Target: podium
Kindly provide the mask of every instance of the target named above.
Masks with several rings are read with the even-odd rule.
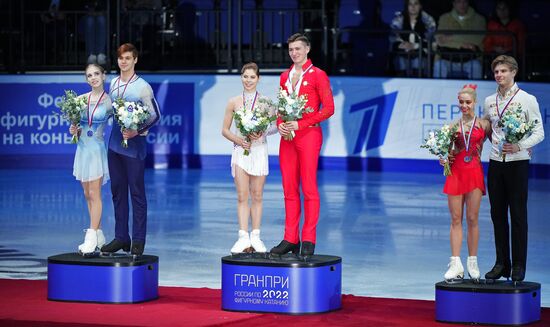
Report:
[[[261,312],[296,314],[307,314],[327,312],[341,309],[341,258],[336,256],[320,255],[315,255],[305,258],[291,254],[286,254],[282,256],[258,253],[246,254],[242,253],[221,258],[222,266],[222,309],[230,311]]]
[[[76,253],[67,253],[48,257],[48,300],[59,301],[109,303],[136,303],[148,301],[158,298],[158,256],[143,255],[136,258],[126,255],[101,256],[90,258],[85,258]]]
[[[436,292],[435,296],[436,304],[436,321],[443,322],[477,324],[508,325],[521,325],[531,323],[540,320],[541,306],[541,299],[540,294],[541,284],[532,282],[519,282],[515,284],[510,281],[497,281],[488,284],[484,279],[478,285],[469,280],[465,280],[461,283],[451,284],[440,282],[435,285]]]

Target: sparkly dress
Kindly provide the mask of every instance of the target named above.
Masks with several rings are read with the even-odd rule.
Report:
[[[277,132],[277,128],[274,121],[268,128],[261,138],[252,141],[251,147],[248,155],[244,156],[244,149],[240,146],[234,143],[231,160],[231,172],[233,177],[235,177],[235,166],[239,166],[241,168],[248,174],[254,176],[265,176],[269,174],[268,151],[266,136]],[[248,109],[254,103],[255,93],[244,93],[244,104]],[[231,131],[239,137],[243,137],[233,121]],[[271,114],[274,114],[276,108],[269,108]],[[255,106],[259,105],[257,100]]]
[[[455,142],[455,147],[461,150],[455,156],[454,161],[451,166],[451,171],[452,175],[447,176],[443,191],[447,195],[460,195],[468,193],[477,188],[481,190],[484,196],[486,193],[483,170],[480,158],[482,146],[485,139],[485,132],[483,128],[479,126],[474,126],[470,140],[470,145],[468,153],[466,152],[464,138],[459,129],[457,140]],[[468,156],[470,159],[469,163],[464,159]],[[468,132],[465,136],[468,137]]]
[[[102,184],[104,184],[109,180],[109,176],[106,147],[104,140],[104,129],[107,122],[112,113],[111,100],[106,93],[95,109],[96,102],[91,102],[89,108],[92,123],[89,127],[88,113],[84,112],[81,118],[80,126],[82,129],[76,150],[73,168],[73,174],[80,182],[88,182],[103,177]]]

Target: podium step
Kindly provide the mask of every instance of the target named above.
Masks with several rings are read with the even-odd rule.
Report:
[[[436,292],[435,296],[436,304],[436,321],[444,322],[478,324],[509,325],[520,325],[532,323],[540,320],[541,306],[541,299],[540,295],[541,284],[532,282],[520,282],[516,284],[510,281],[500,280],[490,283],[483,280],[478,285],[469,280],[464,280],[464,282],[456,284],[448,284],[444,282],[440,282],[435,285]]]
[[[85,258],[76,253],[67,253],[48,257],[48,300],[80,302],[115,303],[136,303],[148,301],[158,298],[158,256],[146,255],[135,258],[125,255],[103,256],[91,258]]]
[[[341,258],[336,256],[320,255],[314,255],[305,259],[292,254],[288,254],[281,256],[274,256],[267,254],[252,253],[227,256],[222,258],[222,309],[230,311],[261,312],[296,314],[306,314],[326,312],[341,309]]]

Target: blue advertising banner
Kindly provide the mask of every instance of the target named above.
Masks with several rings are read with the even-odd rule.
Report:
[[[4,83],[2,88],[10,96],[5,97],[5,106],[0,117],[0,126],[1,140],[0,155],[72,154],[75,152],[75,145],[70,142],[71,137],[68,131],[69,123],[60,116],[59,104],[65,90],[74,90],[78,95],[89,91],[89,86],[84,83]],[[186,155],[194,153],[194,107],[193,103],[194,91],[194,83],[166,82],[152,82],[151,85],[162,112],[162,117],[159,123],[146,136],[150,153],[157,155],[167,155],[171,154]],[[107,129],[105,137],[107,141],[111,129]],[[114,126],[111,120],[109,125],[113,128],[119,128]]]
[[[456,120],[461,116],[457,101],[457,93],[463,85],[472,81],[389,78],[330,77],[335,105],[334,115],[321,123],[323,134],[320,167],[339,169],[362,169],[386,171],[414,171],[439,172],[437,159],[420,146],[429,131]],[[221,135],[221,128],[229,98],[242,94],[242,84],[239,75],[140,75],[153,86],[163,117],[147,137],[149,147],[148,166],[158,168],[172,167],[229,168],[233,144]],[[51,75],[24,75],[0,76],[0,84],[8,96],[4,96],[5,104],[0,110],[0,156],[7,160],[1,160],[0,167],[7,167],[10,159],[22,156],[73,155],[75,148],[70,142],[67,123],[54,114],[64,89],[73,89],[79,93],[89,90],[83,75]],[[549,84],[518,82],[520,87],[537,98],[546,138],[533,148],[531,162],[537,176],[550,177],[547,167],[550,163],[549,119],[550,115],[550,88]],[[496,85],[494,81],[476,81],[478,97],[476,108],[478,115],[482,115],[484,99],[495,93]],[[262,76],[257,88],[262,95],[275,99],[279,83],[279,76]],[[280,137],[276,134],[268,137],[269,155],[278,155]],[[481,156],[483,163],[488,161],[489,147],[487,143]],[[36,167],[45,167],[44,161],[37,161]],[[270,163],[277,165],[277,158],[271,158]]]

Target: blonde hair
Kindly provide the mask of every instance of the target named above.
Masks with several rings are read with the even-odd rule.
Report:
[[[477,98],[477,93],[476,88],[477,90],[477,85],[475,84],[467,84],[462,87],[462,88],[458,93],[459,97],[462,94],[470,94],[475,102]]]

